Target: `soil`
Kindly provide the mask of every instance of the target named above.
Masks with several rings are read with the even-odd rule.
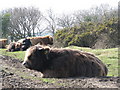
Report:
[[[0,55],[0,64],[2,68],[0,68],[0,72],[1,76],[0,81],[0,88],[4,89],[7,88],[14,90],[12,89],[15,88],[47,88],[45,89],[54,88],[108,88],[110,90],[120,88],[120,78],[118,77],[108,77],[92,78],[83,77],[73,78],[59,78],[61,79],[55,78],[41,78],[42,74],[38,71],[30,70],[21,65],[22,61],[11,57],[7,56]]]

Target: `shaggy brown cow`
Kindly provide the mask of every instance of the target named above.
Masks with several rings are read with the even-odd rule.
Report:
[[[16,51],[20,51],[21,47],[22,44],[18,42],[11,42],[7,47],[7,51],[11,52]]]
[[[7,39],[0,39],[0,48],[5,48],[5,47],[7,43]]]
[[[31,45],[30,39],[21,39],[16,42],[13,42],[8,45],[7,47],[7,51],[11,52],[16,51],[24,51],[30,47]]]
[[[78,51],[80,50],[64,49],[55,49],[46,47],[39,45],[35,45],[37,46],[33,46],[28,49],[27,49],[25,57],[23,64],[25,67],[31,69],[41,71],[39,72],[43,73],[43,77],[55,77],[59,78],[70,77],[78,77],[82,76],[89,77],[93,77],[106,76],[108,71],[106,66],[103,64],[101,60],[100,60],[92,54],[86,52]]]
[[[30,39],[30,40],[33,46],[34,45],[38,45],[36,44],[44,45],[48,45],[48,44],[52,45],[53,43],[53,38],[50,36],[45,36],[41,37],[29,37],[26,39]]]

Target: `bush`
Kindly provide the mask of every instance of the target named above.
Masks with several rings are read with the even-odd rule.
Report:
[[[81,26],[77,27],[76,26],[71,28],[67,28],[60,30],[57,31],[55,35],[56,40],[61,43],[64,45],[62,46],[68,46],[73,45],[83,47],[87,47],[96,48],[94,47],[98,45],[96,45],[97,43],[98,42],[99,42],[103,40],[105,42],[102,42],[103,44],[106,43],[104,44],[109,46],[106,46],[106,48],[112,48],[116,47],[116,45],[118,41],[117,36],[118,36],[117,31],[117,19],[111,19],[107,21],[104,24],[100,23],[96,23],[96,24],[91,22],[85,23],[86,22],[81,23]],[[100,38],[102,37],[104,36],[102,35],[106,35],[106,38]],[[100,47],[100,48],[104,48],[104,47]]]

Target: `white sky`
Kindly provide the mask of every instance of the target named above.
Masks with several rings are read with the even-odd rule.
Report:
[[[39,10],[43,12],[51,8],[55,13],[66,13],[70,12],[68,13],[75,11],[75,10],[88,9],[92,7],[99,6],[101,4],[108,4],[113,7],[117,7],[118,5],[119,0],[1,0],[0,5],[0,10],[1,10],[9,8],[18,7],[27,7],[31,6],[41,9]]]

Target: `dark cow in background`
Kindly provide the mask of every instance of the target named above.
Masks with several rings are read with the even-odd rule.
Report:
[[[8,45],[7,50],[8,51],[12,52],[11,51],[13,52],[14,51],[24,51],[30,47],[31,46],[33,46],[37,44],[44,45],[48,45],[48,44],[52,45],[53,43],[53,38],[50,36],[45,36],[41,37],[30,37],[23,39],[18,40],[17,42],[13,42]]]
[[[33,46],[28,49],[27,49],[25,57],[23,64],[25,67],[31,69],[39,71],[42,73],[43,73],[43,77],[55,77],[59,78],[72,77],[79,77],[83,76],[88,77],[95,77],[106,76],[108,71],[106,66],[102,63],[102,61],[97,58],[97,57],[92,54],[86,52],[78,51],[80,50],[64,49],[55,49],[39,45],[34,45],[36,46]]]
[[[11,52],[16,51],[24,51],[30,47],[31,45],[30,39],[20,39],[19,41],[10,43],[7,47],[7,51]]]
[[[16,42],[21,43],[21,45],[20,50],[24,51],[30,47],[31,46],[32,46],[30,39],[20,39],[20,40]]]

